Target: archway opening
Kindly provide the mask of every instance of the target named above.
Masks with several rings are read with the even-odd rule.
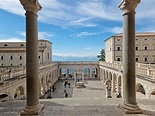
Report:
[[[154,89],[151,93],[151,99],[155,99],[155,91]]]
[[[139,92],[145,95],[145,91],[143,86],[142,85],[138,83],[136,86],[136,92]]]
[[[9,100],[9,95],[7,94],[1,94],[0,97],[0,102]]]

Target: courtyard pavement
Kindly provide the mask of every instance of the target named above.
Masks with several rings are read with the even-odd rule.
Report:
[[[41,104],[44,104],[44,108],[41,112],[39,116],[155,116],[155,100],[141,99],[137,99],[138,106],[143,110],[143,114],[132,114],[128,115],[123,112],[118,106],[119,103],[120,105],[123,101],[122,98],[116,98],[114,93],[113,95],[112,93],[112,98],[105,98],[105,89],[104,84],[100,82],[102,81],[96,80],[86,80],[85,83],[86,88],[79,89],[75,88],[74,87],[74,82],[73,80],[69,80],[67,81],[71,83],[71,85],[70,89],[68,86],[64,87],[64,81],[58,81],[55,85],[56,89],[52,94],[52,99],[40,99]],[[13,101],[0,103],[0,116],[19,116],[20,111],[24,108],[25,104],[25,101],[19,100],[17,101]],[[68,98],[64,98],[64,91],[65,89],[68,94]]]

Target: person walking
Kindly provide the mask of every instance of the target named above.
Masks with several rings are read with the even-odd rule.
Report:
[[[72,84],[68,83],[69,89],[70,87],[70,85]]]

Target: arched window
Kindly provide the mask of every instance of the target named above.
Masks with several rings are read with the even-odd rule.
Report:
[[[147,50],[149,48],[146,46],[145,45],[144,50]]]

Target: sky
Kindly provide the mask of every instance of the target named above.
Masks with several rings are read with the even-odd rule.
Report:
[[[118,7],[118,6],[122,0],[38,0],[42,8],[38,13],[38,39],[45,39],[52,42],[52,52],[53,60],[79,60],[77,59],[84,60],[97,60],[96,57],[100,52],[101,49],[104,48],[104,40],[115,34],[122,33],[123,29],[123,22],[122,11]],[[0,0],[0,42],[6,42],[4,41],[14,42],[25,41],[25,11],[19,0]],[[155,31],[155,0],[141,0],[141,2],[136,9],[136,32],[151,32]]]

